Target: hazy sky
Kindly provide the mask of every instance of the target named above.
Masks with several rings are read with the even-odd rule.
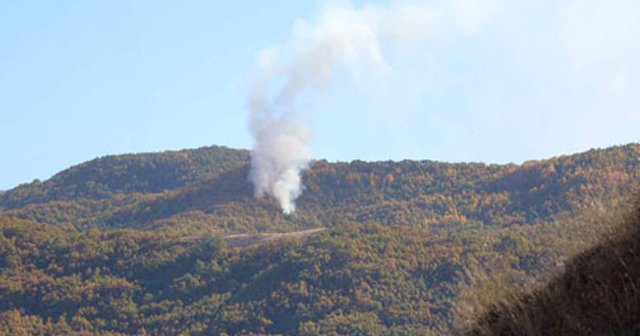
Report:
[[[419,26],[424,37],[408,48],[385,50],[393,72],[381,81],[340,75],[318,103],[306,107],[313,126],[312,156],[334,160],[426,159],[456,161],[518,162],[640,140],[640,0],[436,0],[414,2],[431,11],[431,23]],[[241,148],[251,148],[246,102],[247,82],[261,49],[286,44],[297,21],[312,22],[327,2],[290,0],[266,1],[8,1],[0,1],[0,190],[37,178],[45,179],[64,168],[102,155],[196,147],[217,144]],[[351,2],[356,9],[370,2]],[[377,1],[382,7],[391,2]]]

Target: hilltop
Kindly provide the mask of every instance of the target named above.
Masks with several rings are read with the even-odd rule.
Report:
[[[632,144],[516,165],[488,165],[480,163],[464,163],[454,164],[430,161],[372,162],[331,163],[317,160],[304,175],[305,190],[298,201],[298,211],[291,216],[282,215],[273,199],[265,198],[255,199],[248,179],[249,155],[247,151],[214,146],[192,150],[102,157],[70,168],[45,181],[25,184],[0,195],[0,215],[81,229],[95,228],[133,228],[145,230],[184,230],[194,232],[222,232],[239,233],[272,231],[282,232],[319,227],[340,220],[363,222],[372,220],[384,225],[398,225],[436,229],[445,226],[467,228],[488,225],[494,227],[530,224],[577,211],[594,199],[624,195],[638,185],[640,174],[640,144]]]

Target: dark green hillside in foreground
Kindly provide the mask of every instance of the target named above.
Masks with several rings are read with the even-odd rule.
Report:
[[[553,278],[545,285],[525,293],[516,295],[506,300],[497,300],[475,321],[471,324],[467,335],[481,336],[486,335],[520,335],[524,336],[545,335],[640,335],[640,199],[633,204],[632,209],[610,214],[601,225],[609,225],[614,229],[592,246],[568,261],[564,271]]]

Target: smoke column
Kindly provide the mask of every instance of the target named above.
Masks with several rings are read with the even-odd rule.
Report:
[[[302,193],[301,171],[306,168],[312,156],[309,147],[311,128],[304,120],[305,109],[301,105],[309,105],[329,86],[338,73],[344,72],[357,79],[363,79],[369,76],[383,76],[392,72],[383,51],[411,43],[427,30],[433,20],[433,14],[428,8],[414,5],[394,5],[387,7],[369,5],[356,9],[348,5],[326,6],[314,22],[296,21],[291,38],[286,44],[262,50],[258,56],[256,68],[251,84],[248,104],[251,111],[250,126],[254,142],[251,158],[250,180],[254,183],[256,196],[267,194],[277,199],[284,213],[289,214],[295,210],[295,199]]]

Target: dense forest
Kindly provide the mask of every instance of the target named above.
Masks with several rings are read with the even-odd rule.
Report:
[[[336,223],[335,227],[306,240],[294,239],[241,248],[229,248],[221,237],[206,236],[187,242],[173,234],[127,230],[104,231],[93,229],[84,232],[66,231],[54,226],[21,220],[3,219],[0,226],[0,334],[17,335],[67,335],[75,332],[165,335],[283,334],[318,335],[440,335],[452,325],[457,300],[473,293],[464,293],[458,283],[471,268],[478,267],[495,271],[502,269],[510,282],[536,278],[538,270],[553,267],[581,242],[576,232],[556,227],[522,226],[515,230],[504,228],[490,231],[475,229],[463,232],[429,232],[424,228],[386,227],[372,223]],[[491,290],[497,293],[509,290],[508,284],[495,282]]]
[[[481,304],[511,295],[514,291],[546,281],[550,272],[563,268],[567,259],[595,241],[602,228],[596,219],[637,188],[640,175],[640,145],[633,144],[516,165],[456,164],[426,161],[330,163],[316,160],[304,176],[305,191],[298,202],[298,212],[283,216],[273,199],[255,198],[247,178],[249,152],[218,147],[171,152],[103,157],[65,170],[46,181],[27,183],[0,195],[0,335],[108,335],[450,335],[466,314],[476,314]],[[328,229],[304,238],[287,238],[239,248],[229,243],[228,234],[292,231],[318,227]]]
[[[386,226],[398,225],[434,229],[449,227],[511,226],[546,221],[561,214],[573,213],[597,199],[626,195],[638,185],[640,174],[640,145],[634,144],[516,165],[489,165],[478,163],[455,164],[427,161],[329,163],[325,161],[314,162],[304,177],[305,191],[298,201],[297,212],[290,216],[283,215],[274,201],[268,198],[255,199],[248,178],[249,152],[220,147],[213,147],[173,152],[103,157],[68,169],[43,182],[37,181],[23,185],[0,195],[0,215],[79,229],[98,228],[133,228],[145,230],[186,231],[197,233],[283,231],[325,226],[340,220],[359,222],[373,221]]]

